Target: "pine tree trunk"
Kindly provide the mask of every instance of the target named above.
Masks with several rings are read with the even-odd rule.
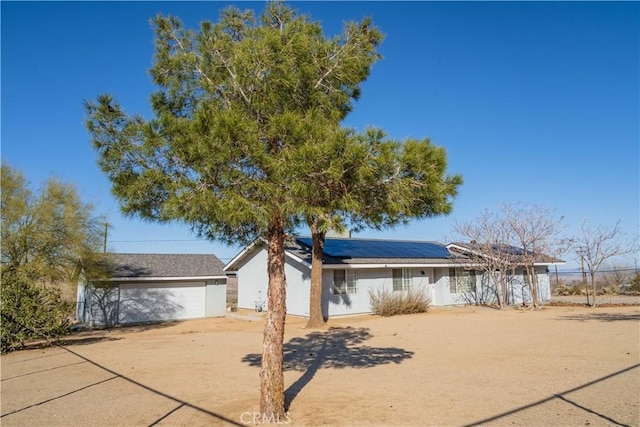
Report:
[[[286,311],[286,282],[284,270],[285,265],[284,244],[284,231],[283,222],[280,217],[275,217],[269,229],[268,236],[268,309],[263,339],[263,349],[260,373],[261,392],[260,409],[262,420],[285,420],[284,382],[283,369],[283,347]]]
[[[325,320],[323,316],[322,309],[323,261],[325,238],[325,233],[318,230],[317,224],[311,222],[310,227],[312,235],[312,261],[311,272],[310,295],[310,305],[309,318],[305,328],[320,328],[325,326]]]

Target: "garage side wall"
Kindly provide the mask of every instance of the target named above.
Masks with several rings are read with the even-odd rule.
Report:
[[[85,322],[92,326],[111,327],[118,325],[119,297],[120,290],[118,285],[104,285],[102,286],[91,286],[85,289],[91,295],[85,300],[90,301],[90,305],[84,312],[89,315],[85,317]]]
[[[226,304],[227,286],[225,280],[211,280],[206,282],[206,292],[205,315],[207,317],[221,317],[226,315]]]

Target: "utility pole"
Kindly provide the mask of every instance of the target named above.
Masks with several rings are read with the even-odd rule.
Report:
[[[107,236],[108,224],[106,221],[104,224],[104,232],[103,249],[103,253],[106,253],[107,249]]]
[[[580,247],[577,251],[581,258],[582,281],[582,283],[584,288],[585,288],[587,300],[587,305],[590,305],[589,293],[589,289],[587,288],[586,281],[586,276],[584,268],[584,252],[582,248]]]

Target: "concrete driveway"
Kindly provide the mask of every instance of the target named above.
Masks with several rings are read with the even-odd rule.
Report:
[[[160,425],[178,410],[191,412],[190,416],[201,419],[203,425],[241,425],[236,422],[206,409],[194,405],[140,383],[120,373],[113,371],[82,356],[69,348],[55,347],[46,349],[14,353],[3,357],[2,364],[2,425],[31,426],[39,425],[54,426],[71,426]]]
[[[304,330],[305,319],[288,318],[285,336],[285,380],[291,425],[381,425],[394,426],[439,425],[640,426],[640,357],[638,344],[640,311],[637,307],[592,308],[576,307],[548,307],[539,311],[462,308],[435,309],[428,314],[383,318],[363,316],[332,320],[327,331]],[[1,426],[189,426],[250,425],[259,403],[258,374],[262,341],[263,319],[251,321],[220,318],[74,334],[67,345],[14,352],[1,357]]]
[[[253,352],[260,343],[261,324],[218,318],[98,331],[82,332],[71,336],[65,345],[14,352],[1,356],[1,425],[6,426],[139,426],[164,425],[243,425],[216,412],[216,408],[225,404],[224,399],[211,399],[218,393],[225,392],[203,372],[213,366],[220,383],[228,380],[217,366],[240,361],[241,355]],[[247,377],[240,380],[255,389],[257,377],[255,368],[245,369]],[[249,332],[256,338],[232,345],[235,334]],[[240,353],[226,351],[216,355],[211,354],[217,345],[226,348],[235,347]]]

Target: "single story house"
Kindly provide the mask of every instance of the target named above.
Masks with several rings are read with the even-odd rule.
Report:
[[[452,252],[443,244],[427,241],[403,241],[353,238],[326,238],[323,265],[322,309],[324,317],[371,313],[370,292],[385,290],[399,292],[415,289],[423,290],[435,306],[459,305],[480,302],[476,299],[481,293],[486,299],[486,289],[491,287],[484,274],[465,258],[463,251]],[[238,308],[267,310],[267,288],[268,284],[266,243],[262,240],[257,240],[232,259],[225,267],[225,271],[236,271],[238,283]],[[308,317],[311,273],[311,254],[312,242],[310,237],[297,237],[287,242],[285,247],[287,291],[286,303],[288,314]],[[562,261],[549,258],[535,266],[540,300],[549,301],[551,297],[548,266]],[[515,305],[528,299],[528,283],[520,268],[510,280],[511,289],[510,302]]]
[[[112,326],[116,325],[222,316],[226,315],[226,276],[223,270],[224,264],[212,254],[149,254],[111,253],[104,256],[104,264],[100,278],[87,278],[78,286],[77,299],[77,319],[81,322],[94,326]]]

